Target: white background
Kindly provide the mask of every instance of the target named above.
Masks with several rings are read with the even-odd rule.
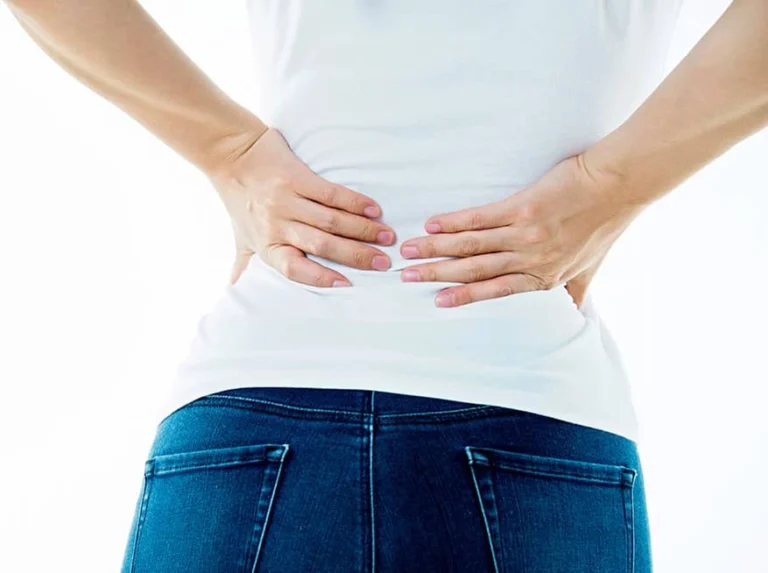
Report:
[[[2,501],[0,505],[0,570],[10,572],[44,571],[117,572],[140,484],[144,459],[153,436],[157,402],[183,357],[199,317],[214,305],[228,278],[233,256],[231,229],[225,209],[203,175],[119,109],[75,81],[37,47],[3,5],[0,9],[0,422]],[[768,425],[764,419],[768,396],[768,297],[765,284],[768,259],[768,130],[744,141],[645,212],[615,246],[593,285],[596,302],[621,348],[632,379],[642,431],[641,439],[657,572],[767,572],[764,547],[768,537]],[[143,3],[171,35],[223,89],[242,104],[253,107],[250,49],[244,1],[232,2],[147,0]],[[683,9],[668,65],[674,66],[726,7],[724,0],[695,0]]]

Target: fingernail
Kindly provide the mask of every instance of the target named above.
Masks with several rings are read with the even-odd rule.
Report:
[[[332,286],[335,287],[347,287],[351,285],[348,281],[340,280],[334,280]]]
[[[402,252],[403,256],[407,258],[414,257],[418,256],[418,248],[414,246],[406,246],[402,248]]]
[[[370,205],[364,208],[364,214],[369,217],[378,217],[380,213],[378,207],[371,205]]]
[[[415,270],[404,270],[401,274],[402,280],[407,282],[420,281],[421,277],[419,272]]]
[[[426,231],[430,233],[436,233],[440,232],[440,225],[437,223],[427,223],[425,226]]]
[[[380,243],[389,243],[394,239],[394,235],[392,232],[388,231],[380,231],[377,235],[377,241]]]
[[[389,268],[390,264],[388,258],[388,257],[377,255],[373,257],[372,265],[374,269],[381,270],[385,270]]]
[[[441,307],[446,307],[450,306],[453,302],[453,296],[449,293],[440,293],[435,297],[436,306]]]

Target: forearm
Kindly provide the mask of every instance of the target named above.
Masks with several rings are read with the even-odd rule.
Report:
[[[618,179],[622,201],[642,208],[664,195],[709,162],[743,139],[768,125],[768,0],[735,0],[717,22],[635,113],[621,126],[584,153],[584,163],[587,168]]]
[[[7,0],[11,11],[23,28],[44,51],[71,75],[118,106],[193,164],[206,173],[213,173],[228,160],[249,147],[267,127],[258,118],[223,93],[170,38],[136,0]]]

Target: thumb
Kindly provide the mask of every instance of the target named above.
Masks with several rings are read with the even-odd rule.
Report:
[[[604,260],[607,253],[604,253],[598,260],[565,283],[565,287],[573,299],[578,309],[580,309],[585,298],[588,289],[593,279]]]
[[[243,249],[238,249],[236,255],[231,272],[230,280],[230,284],[234,285],[247,267],[251,257],[255,253],[252,250],[245,248]]]
[[[580,274],[574,277],[565,284],[566,289],[576,304],[577,308],[580,308],[584,300],[587,289],[588,288],[594,273],[593,273],[592,269],[587,269]]]

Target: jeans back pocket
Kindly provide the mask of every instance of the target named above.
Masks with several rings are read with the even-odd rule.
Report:
[[[288,444],[259,444],[154,456],[146,462],[142,492],[139,499],[123,566],[123,573],[254,573],[262,546],[269,517],[272,511],[282,467],[289,448]]]
[[[633,488],[638,471],[623,466],[527,454],[493,448],[466,446],[465,450],[496,573],[634,573],[634,517]]]

